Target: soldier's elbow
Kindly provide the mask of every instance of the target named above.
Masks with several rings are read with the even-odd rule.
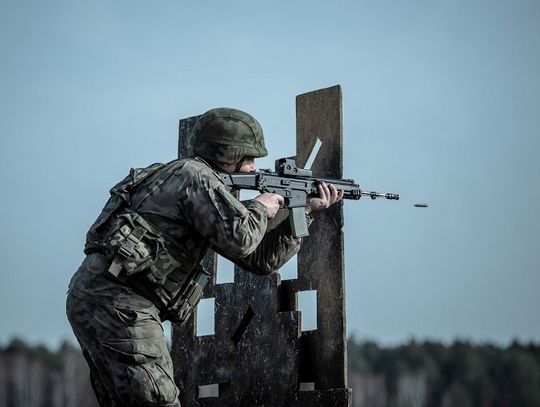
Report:
[[[242,259],[247,257],[253,253],[256,249],[259,243],[252,239],[241,238],[243,239],[232,239],[227,250],[228,254],[233,257]]]
[[[266,276],[275,273],[277,270],[269,265],[267,264],[257,264],[252,266],[252,267],[248,270],[254,274],[262,276]]]

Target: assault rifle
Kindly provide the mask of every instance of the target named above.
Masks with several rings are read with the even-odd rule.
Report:
[[[279,194],[284,198],[284,208],[289,209],[289,216],[294,237],[309,236],[305,212],[308,196],[318,196],[318,185],[323,182],[334,185],[338,191],[344,191],[343,198],[357,200],[364,196],[368,196],[372,199],[383,198],[393,200],[399,200],[399,194],[363,191],[353,180],[346,179],[340,180],[317,178],[313,177],[311,170],[299,168],[293,158],[284,158],[276,160],[274,172],[269,169],[250,173],[228,173],[220,172],[219,174],[224,184],[234,190],[246,189],[257,190],[262,193],[267,192]]]

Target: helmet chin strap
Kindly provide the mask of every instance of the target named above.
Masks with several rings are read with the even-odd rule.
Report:
[[[244,162],[245,158],[245,157],[241,159],[237,164],[235,170],[235,172],[240,172],[240,170]]]

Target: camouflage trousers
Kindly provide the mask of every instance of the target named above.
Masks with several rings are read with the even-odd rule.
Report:
[[[91,382],[100,406],[162,406],[179,407],[180,403],[178,399],[179,391],[174,382],[172,361],[166,345],[164,334],[158,317],[146,312],[122,309],[90,303],[68,294],[66,308],[68,319],[79,342],[86,360],[90,368]]]

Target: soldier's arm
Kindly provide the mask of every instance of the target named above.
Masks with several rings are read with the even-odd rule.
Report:
[[[300,249],[302,238],[293,238],[289,220],[287,217],[278,225],[267,233],[265,235],[258,247],[250,254],[241,258],[228,258],[241,267],[256,274],[265,275],[278,271],[284,264],[297,254]],[[312,221],[312,217],[307,215],[307,222],[309,226]]]
[[[203,182],[195,185],[183,196],[186,201],[182,205],[187,219],[189,219],[194,230],[207,240],[209,244],[228,257],[235,258],[243,258],[254,252],[263,239],[268,225],[265,205],[254,201],[247,206],[243,205],[227,191],[223,185],[219,183],[207,185]]]
[[[183,210],[185,219],[189,220],[193,229],[207,240],[214,250],[242,267],[257,274],[269,274],[275,271],[298,252],[301,240],[293,238],[288,219],[267,233],[268,220],[266,207],[262,203],[255,201],[249,201],[243,204],[227,191],[221,182],[211,174],[206,174],[204,170],[193,175],[192,182],[180,190],[180,206]]]

